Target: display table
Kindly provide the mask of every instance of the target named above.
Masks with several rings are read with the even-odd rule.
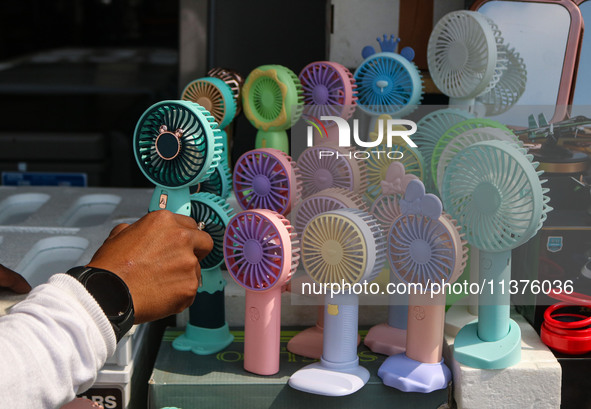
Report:
[[[446,389],[433,392],[429,394],[405,393],[383,385],[377,374],[378,369],[384,360],[385,356],[373,353],[361,344],[358,351],[360,362],[371,374],[369,381],[360,391],[346,397],[330,397],[307,394],[296,390],[287,385],[289,377],[296,371],[315,360],[306,358],[287,352],[286,345],[290,338],[299,331],[293,330],[284,330],[281,334],[281,368],[278,374],[271,376],[259,376],[246,372],[243,368],[244,331],[232,331],[235,337],[234,342],[222,352],[208,356],[199,356],[189,352],[180,352],[172,349],[172,341],[183,332],[179,329],[168,328],[164,334],[149,385],[149,409],[159,409],[169,406],[186,409],[197,408],[231,408],[238,407],[242,409],[281,408],[320,408],[324,409],[363,408],[395,408],[399,409],[446,408],[451,395],[451,385]],[[365,335],[368,331],[360,331],[361,335]]]

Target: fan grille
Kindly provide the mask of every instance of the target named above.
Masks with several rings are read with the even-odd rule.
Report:
[[[388,236],[389,258],[392,269],[404,283],[418,283],[428,288],[431,284],[446,282],[453,282],[462,271],[462,262],[465,266],[466,259],[465,254],[467,250],[463,248],[459,250],[462,257],[457,258],[458,246],[463,247],[457,227],[442,222],[444,218],[432,219],[423,215],[410,214],[400,216],[393,222]]]
[[[322,213],[312,218],[308,223],[302,235],[302,261],[305,269],[312,279],[319,283],[339,283],[343,282],[353,284],[366,280],[371,281],[378,275],[385,261],[385,251],[386,247],[383,232],[374,218],[368,214],[358,210],[344,209]]]
[[[445,207],[463,228],[469,243],[484,251],[496,252],[508,250],[523,244],[533,236],[541,226],[546,217],[546,213],[551,209],[547,204],[549,199],[543,195],[548,191],[542,188],[542,183],[539,179],[539,175],[535,170],[536,164],[531,163],[532,155],[526,155],[525,150],[503,141],[486,141],[471,145],[456,154],[450,163],[444,175],[443,186]]]
[[[243,107],[246,116],[255,128],[267,131],[275,131],[288,129],[299,120],[303,110],[302,86],[297,76],[288,68],[278,65],[265,65],[257,68],[250,73],[245,82],[243,89]]]
[[[295,271],[299,262],[299,243],[296,239],[296,234],[286,218],[277,213],[258,209],[242,211],[231,219],[228,225],[224,239],[224,254],[228,271],[236,282],[246,289],[256,291],[264,291],[288,282]]]
[[[217,196],[207,193],[198,193],[191,196],[191,217],[197,222],[204,222],[205,226],[202,230],[210,235],[213,241],[213,249],[200,263],[202,269],[211,269],[219,266],[224,262],[223,249],[223,241],[225,230],[230,218],[233,214],[233,211],[227,203]]]
[[[471,113],[457,109],[448,108],[435,111],[426,115],[417,122],[417,130],[411,139],[417,144],[426,165],[430,165],[433,151],[441,136],[449,129],[458,123],[474,117]],[[433,180],[431,172],[424,172],[424,177],[425,185],[430,188],[433,186]]]
[[[204,108],[196,104],[186,101],[165,101],[156,104],[149,108],[139,120],[134,133],[134,153],[141,170],[149,180],[158,185],[170,187],[183,187],[195,184],[208,177],[220,161],[222,145],[220,133],[214,120]],[[173,159],[165,159],[161,157],[156,148],[156,142],[160,134],[162,125],[166,126],[169,131],[183,130],[179,140],[180,152]]]
[[[220,67],[216,67],[209,70],[207,74],[210,77],[218,78],[224,81],[230,88],[236,104],[236,116],[240,113],[242,108],[241,97],[241,92],[244,82],[244,78],[237,71]]]
[[[300,73],[299,78],[302,85],[303,93],[303,98],[307,114],[317,118],[324,116],[337,116],[346,120],[351,117],[354,111],[357,100],[357,86],[350,71],[340,64],[333,62],[316,62],[307,65]]]
[[[399,117],[406,115],[413,111],[420,102],[422,95],[422,82],[420,73],[414,64],[398,54],[387,52],[373,55],[364,60],[355,72],[354,77],[358,87],[358,105],[361,109],[370,114],[387,114]]]
[[[301,233],[310,219],[317,215],[328,211],[346,208],[357,209],[367,211],[367,206],[360,196],[346,189],[340,188],[330,188],[308,197],[302,201],[300,205],[294,213],[293,222],[296,232]]]
[[[448,164],[457,153],[466,147],[478,142],[489,140],[502,140],[517,143],[518,139],[512,132],[497,128],[483,127],[485,128],[478,128],[467,131],[455,136],[444,148],[439,158],[437,169],[437,178],[438,188],[441,193],[442,189],[442,185],[443,175]]]
[[[356,160],[354,156],[356,150],[328,145],[321,145],[308,148],[302,152],[298,159],[298,165],[303,186],[302,196],[304,198],[328,188],[342,188],[353,191],[359,194],[363,193],[367,187],[366,166],[364,160]]]
[[[186,86],[182,94],[182,99],[197,103],[202,106],[212,114],[221,129],[225,128],[231,121],[234,117],[236,113],[236,105],[230,87],[220,79],[216,78],[201,78],[190,83]]]
[[[285,215],[289,213],[299,200],[302,189],[302,184],[296,164],[284,152],[274,149],[265,148],[245,152],[235,164],[233,186],[238,204],[244,209],[254,209],[258,208],[269,209]]]
[[[525,64],[519,53],[505,44],[504,48],[507,62],[507,68],[503,72],[497,84],[491,89],[478,97],[477,101],[485,105],[487,116],[493,116],[502,114],[511,108],[519,99],[523,94],[525,90],[527,78],[527,72]]]
[[[484,127],[501,129],[507,132],[511,132],[506,126],[499,122],[492,120],[480,118],[476,118],[470,119],[461,122],[448,129],[439,139],[432,153],[430,165],[431,169],[431,175],[434,180],[436,186],[440,186],[437,178],[437,167],[442,153],[445,148],[454,138],[463,133],[470,130]]]
[[[429,70],[436,86],[446,95],[456,98],[474,98],[494,86],[503,67],[502,58],[498,58],[499,49],[502,39],[498,30],[488,19],[476,12],[462,10],[449,13],[439,20],[433,30],[429,39],[427,51]]]
[[[366,196],[372,203],[381,193],[381,182],[386,178],[386,174],[390,165],[395,161],[401,162],[404,166],[406,174],[412,174],[422,179],[424,171],[423,168],[423,159],[419,150],[410,148],[405,145],[392,144],[392,147],[389,147],[385,143],[373,148],[366,148],[369,152],[373,151],[382,152],[379,154],[370,154],[368,159],[363,162],[367,162],[368,185]],[[403,156],[398,160],[398,155],[392,159],[386,154],[397,151],[402,152]]]
[[[232,184],[232,177],[228,165],[223,160],[214,170],[210,177],[199,185],[199,192],[208,192],[226,199],[229,196]]]

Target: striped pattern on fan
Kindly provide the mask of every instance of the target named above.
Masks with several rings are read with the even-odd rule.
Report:
[[[210,177],[201,183],[196,187],[198,192],[204,192],[211,193],[225,199],[229,196],[232,186],[232,176],[229,168],[226,162],[222,161],[214,170]]]
[[[496,24],[482,14],[471,11],[461,10],[449,13],[440,19],[433,29],[429,39],[427,52],[428,56],[429,71],[436,86],[446,95],[452,98],[463,99],[471,99],[493,88],[499,80],[506,65],[502,36]]]
[[[371,115],[387,114],[397,117],[401,117],[412,112],[421,101],[423,89],[422,79],[420,73],[414,64],[401,55],[390,52],[382,52],[370,56],[364,60],[354,73],[354,77],[358,87],[358,107]]]
[[[361,195],[367,189],[367,173],[365,160],[358,160],[354,158],[355,149],[351,148],[340,147],[329,144],[324,144],[308,148],[302,152],[298,159],[299,174],[303,184],[302,197],[304,198],[328,188],[345,188]],[[325,154],[321,157],[321,152],[332,152],[332,155]]]
[[[302,182],[295,162],[285,153],[276,149],[262,148],[249,151],[242,155],[235,164],[233,176],[233,186],[238,204],[244,209],[254,209],[259,208],[272,210],[284,215],[288,215],[301,198]]]
[[[506,44],[504,46],[507,62],[506,64],[507,68],[503,72],[498,83],[490,90],[477,97],[476,101],[485,105],[486,115],[491,116],[499,115],[505,112],[515,105],[516,103],[523,94],[525,90],[527,79],[527,70],[523,59],[515,49]]]
[[[220,129],[225,128],[232,120],[236,114],[236,102],[230,88],[225,82],[218,78],[207,77],[193,81],[186,86],[182,94],[182,99],[195,102],[207,109],[219,124]]]
[[[294,213],[293,221],[293,225],[297,232],[301,234],[309,220],[317,215],[328,211],[346,208],[354,209],[358,209],[363,211],[367,211],[367,206],[359,195],[347,189],[341,188],[329,188],[312,195],[303,200]]]
[[[222,144],[220,134],[214,119],[203,107],[188,101],[163,101],[152,106],[144,113],[138,122],[134,134],[134,153],[141,170],[149,180],[158,185],[170,187],[183,187],[192,185],[208,177],[220,161]]]
[[[244,82],[244,79],[241,74],[234,70],[220,67],[210,69],[207,73],[207,76],[221,79],[230,87],[233,96],[237,106],[236,111],[236,116],[241,113],[242,108],[241,93]]]
[[[439,139],[432,153],[431,161],[430,165],[432,177],[435,183],[435,187],[439,186],[439,183],[437,179],[437,168],[441,155],[447,144],[460,134],[473,129],[488,127],[501,129],[507,132],[512,132],[505,125],[497,121],[481,118],[476,118],[470,119],[461,122],[448,129]]]
[[[357,86],[350,71],[342,65],[335,62],[325,61],[322,61],[309,64],[303,68],[299,75],[299,79],[302,85],[305,108],[306,114],[318,118],[322,116],[337,116],[346,120],[352,116],[357,102]]]
[[[443,175],[448,165],[456,154],[466,147],[478,142],[489,140],[503,140],[509,142],[518,143],[518,138],[510,131],[498,128],[485,127],[483,128],[477,128],[466,131],[454,137],[445,147],[441,153],[437,169],[437,176],[436,178],[438,185],[439,192],[442,188]]]

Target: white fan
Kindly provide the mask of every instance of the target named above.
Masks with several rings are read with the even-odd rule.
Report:
[[[507,60],[505,56],[505,49],[500,31],[494,22],[478,12],[461,10],[449,13],[439,20],[433,30],[429,39],[427,52],[429,71],[436,86],[446,95],[450,97],[450,105],[473,107],[475,98],[491,90],[499,81],[507,65]]]

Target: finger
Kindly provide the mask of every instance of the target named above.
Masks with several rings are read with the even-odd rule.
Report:
[[[7,288],[19,294],[23,294],[28,293],[31,289],[31,287],[27,281],[19,274],[1,265],[0,266],[0,287]]]
[[[175,220],[183,227],[189,228],[192,229],[196,229],[197,227],[197,221],[195,220],[191,217],[183,215],[178,214],[174,214]]]
[[[111,230],[111,231],[108,237],[109,239],[114,237],[116,236],[125,229],[131,225],[127,223],[122,223],[117,225]]]
[[[201,287],[202,287],[202,279],[201,268],[199,264],[197,264],[195,271],[197,280],[198,282],[198,288]]]
[[[193,243],[194,253],[197,257],[200,262],[212,251],[213,247],[213,241],[210,235],[203,231],[198,230],[194,230],[194,234],[193,235],[194,239]]]

